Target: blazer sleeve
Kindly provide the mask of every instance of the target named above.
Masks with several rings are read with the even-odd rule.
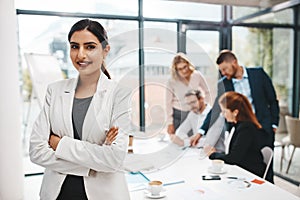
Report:
[[[50,87],[48,87],[46,94],[44,106],[37,119],[33,125],[30,141],[29,155],[32,162],[55,171],[65,174],[71,174],[81,176],[88,176],[89,168],[85,167],[80,164],[72,162],[66,160],[58,159],[55,155],[55,151],[50,148],[48,144],[51,127],[50,126],[50,122],[49,118],[51,97],[52,92]]]
[[[263,77],[264,84],[264,92],[266,96],[270,109],[270,110],[272,117],[272,124],[277,125],[278,127],[279,121],[279,106],[275,90],[271,79],[270,78],[262,68],[261,69]]]
[[[222,79],[218,82],[217,97],[215,99],[214,103],[211,110],[210,111],[207,115],[201,127],[199,128],[207,132],[209,128],[213,125],[218,118],[220,114],[221,110],[221,109],[218,102],[219,97],[225,92],[225,88]]]
[[[131,108],[130,93],[129,89],[123,88],[117,88],[111,95],[103,105],[108,109],[109,109],[107,113],[111,113],[106,117],[110,117],[110,127],[115,126],[119,127],[119,132],[117,137],[115,141],[110,145],[102,145],[96,144],[86,141],[75,140],[75,139],[68,137],[63,137],[60,141],[55,153],[55,156],[60,159],[66,160],[75,163],[79,163],[83,166],[99,172],[114,172],[118,170],[122,169],[124,159],[127,153],[128,139],[129,134],[131,130],[131,125],[130,114]],[[112,101],[112,106],[110,106],[110,101]],[[102,115],[105,113],[99,113]]]
[[[255,130],[254,126],[242,125],[236,129],[236,131],[230,143],[230,148],[229,153],[225,155],[225,154],[216,153],[215,155],[211,154],[210,158],[213,159],[219,158],[223,160],[228,164],[237,164],[242,162],[250,148],[250,145],[253,145],[253,141],[255,137],[254,132],[255,134]]]

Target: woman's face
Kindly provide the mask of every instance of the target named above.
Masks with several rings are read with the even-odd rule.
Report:
[[[70,39],[70,57],[74,66],[78,71],[80,75],[89,75],[100,72],[100,69],[104,59],[107,54],[109,50],[109,46],[108,46],[104,49],[103,49],[101,44],[97,37],[87,30],[80,30],[82,31],[78,31],[74,32]]]
[[[222,105],[220,105],[222,114],[225,118],[227,121],[227,122],[231,122],[235,123],[237,122],[236,117],[238,113],[238,110],[231,111],[231,110],[226,108]]]
[[[192,71],[191,71],[188,63],[186,62],[181,62],[176,65],[176,70],[178,74],[181,78],[189,78],[191,74]]]

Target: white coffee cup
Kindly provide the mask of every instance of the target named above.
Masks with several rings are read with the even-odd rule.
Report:
[[[224,166],[224,161],[219,159],[214,159],[216,160],[212,160],[212,166],[211,167],[212,171],[217,172],[221,172]]]
[[[148,184],[148,189],[152,196],[159,196],[161,191],[163,190],[163,184],[162,182],[157,180],[152,180],[154,181],[150,181]]]

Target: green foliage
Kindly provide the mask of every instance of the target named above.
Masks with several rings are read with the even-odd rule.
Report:
[[[258,45],[253,46],[253,48],[251,48],[252,54],[256,58],[254,59],[256,67],[257,66],[262,66],[264,69],[269,75],[271,78],[273,75],[273,33],[271,29],[267,29],[249,28],[250,33],[253,33],[249,36],[251,41],[257,41],[253,43]]]
[[[22,89],[24,97],[24,100],[29,101],[31,97],[32,91],[32,82],[30,76],[30,74],[28,68],[24,69],[23,70],[22,76],[23,78],[23,82]]]

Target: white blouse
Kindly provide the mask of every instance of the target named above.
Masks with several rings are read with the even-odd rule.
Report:
[[[173,108],[183,111],[189,111],[189,106],[185,103],[185,99],[184,98],[186,93],[190,90],[194,89],[199,90],[203,93],[205,97],[205,101],[210,104],[210,94],[208,86],[206,81],[204,77],[201,73],[200,71],[194,70],[192,74],[188,85],[179,80],[169,79],[167,83],[166,94],[166,105],[167,123],[172,125],[173,121]]]

